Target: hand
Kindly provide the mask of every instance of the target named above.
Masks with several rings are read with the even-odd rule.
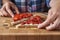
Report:
[[[2,7],[0,10],[0,16],[9,16],[14,17],[14,16],[13,12],[10,8],[14,9],[16,13],[19,13],[19,11],[17,7],[16,8],[16,4],[15,6],[12,2],[6,2]]]
[[[46,21],[41,24],[38,25],[38,28],[46,28],[48,30],[52,30],[57,28],[58,30],[60,23],[60,9],[59,11],[57,10],[50,9],[48,13],[48,15]]]
[[[50,30],[59,29],[60,27],[60,6],[56,5],[58,6],[52,6],[56,4],[52,4],[51,7],[51,8],[48,13],[47,19],[41,24],[38,25],[38,28],[46,28],[46,30]]]

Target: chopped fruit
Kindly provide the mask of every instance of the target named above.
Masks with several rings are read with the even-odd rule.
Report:
[[[21,22],[24,24],[38,24],[42,23],[42,21],[40,17],[41,16],[35,16],[29,19],[25,22]]]
[[[14,19],[13,17],[14,21],[20,20],[19,19],[19,14],[15,14]]]
[[[20,14],[15,14],[14,19],[13,17],[14,21],[16,21],[20,20],[24,18],[28,18],[34,15],[27,13],[22,13]]]
[[[32,14],[28,14],[28,17],[34,16]]]
[[[42,23],[41,17],[37,15],[35,16],[32,15],[34,14],[27,13],[23,13],[19,14],[15,14],[14,19],[14,21],[16,21],[26,18],[30,18],[25,21],[21,22],[21,24],[38,24]]]
[[[23,25],[27,23],[25,22],[20,23]]]

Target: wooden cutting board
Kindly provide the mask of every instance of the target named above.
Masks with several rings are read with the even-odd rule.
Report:
[[[55,30],[55,31],[48,31],[44,29],[38,29],[38,28],[19,28],[19,29],[8,29],[8,28],[6,28],[5,26],[2,26],[3,22],[4,22],[4,20],[6,20],[10,22],[12,21],[12,18],[7,18],[7,17],[0,17],[0,35],[60,35],[60,31],[59,30]],[[39,15],[45,19],[46,19],[46,15],[41,13],[33,13],[37,15]],[[10,20],[10,21],[9,20]]]

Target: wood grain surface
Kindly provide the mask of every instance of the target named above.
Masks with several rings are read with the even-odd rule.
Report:
[[[4,17],[0,17],[0,40],[60,40],[60,30],[50,31],[48,31],[44,29],[32,28],[25,28],[13,29],[9,29],[4,26],[2,26],[2,25],[4,21],[2,20],[7,20],[8,22],[8,20],[12,21],[12,19],[10,18]],[[45,18],[46,20],[46,15],[40,13],[36,13],[34,14],[41,15],[41,17]]]

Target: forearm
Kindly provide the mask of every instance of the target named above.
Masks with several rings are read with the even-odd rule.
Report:
[[[2,0],[2,4],[3,4],[10,1],[11,0]]]

